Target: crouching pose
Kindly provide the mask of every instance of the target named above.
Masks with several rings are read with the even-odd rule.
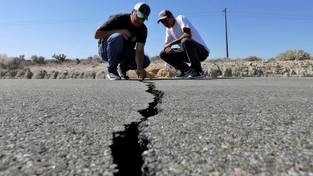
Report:
[[[95,38],[99,39],[98,44],[99,54],[103,60],[108,61],[107,75],[106,77],[110,80],[118,80],[122,78],[127,79],[129,78],[126,74],[128,70],[136,70],[137,75],[142,79],[146,77],[146,72],[144,68],[148,67],[150,61],[148,57],[144,55],[144,46],[146,41],[147,35],[147,28],[144,23],[145,20],[147,20],[150,13],[150,8],[147,4],[143,3],[137,3],[134,7],[131,13],[123,14],[119,14],[111,16],[108,21],[97,29],[95,34]]]
[[[160,54],[160,58],[175,68],[180,70],[181,74],[177,77],[184,77],[192,79],[204,77],[203,71],[201,66],[201,62],[207,58],[209,54],[209,50],[201,37],[193,25],[189,21],[184,15],[180,15],[175,18],[172,13],[168,10],[164,10],[159,13],[158,22],[161,22],[166,28],[165,46],[163,50]],[[173,48],[171,47],[176,44],[177,44],[181,47],[177,48]]]

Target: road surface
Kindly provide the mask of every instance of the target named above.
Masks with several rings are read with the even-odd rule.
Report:
[[[0,80],[0,175],[111,175],[124,173],[129,171],[117,171],[124,169],[118,160],[133,161],[130,165],[141,160],[142,168],[138,173],[148,175],[313,175],[313,78],[246,78],[244,79],[191,80],[163,80],[145,82],[133,81],[77,80]],[[143,110],[151,115],[157,108],[157,115],[144,117],[137,110]],[[141,155],[127,155],[131,153],[137,153],[140,149]],[[140,143],[139,148],[130,145]],[[149,86],[151,92],[146,92]],[[139,140],[134,142],[129,140]]]

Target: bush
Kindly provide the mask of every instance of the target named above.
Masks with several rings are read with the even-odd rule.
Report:
[[[250,56],[244,59],[242,60],[247,61],[262,61],[262,59],[256,56]]]
[[[311,58],[310,54],[306,52],[303,50],[289,50],[285,51],[286,52],[280,54],[280,55],[276,57],[276,60],[283,61],[301,60],[310,60]]]
[[[80,62],[81,62],[79,58],[76,58],[76,64],[80,64]]]
[[[42,56],[33,55],[32,54],[31,59],[34,64],[41,64],[39,65],[44,64],[45,64],[45,58]]]
[[[9,70],[13,70],[23,68],[26,62],[25,57],[24,55],[21,55],[18,57],[9,58],[7,55],[0,54],[0,68]]]
[[[66,59],[67,56],[63,54],[57,54],[59,55],[54,54],[52,57],[56,59],[58,63],[63,63]]]
[[[103,62],[103,60],[99,57],[101,56],[95,55],[93,56],[89,56],[88,58],[79,60],[79,62],[76,60],[76,64],[77,63],[81,63],[86,65],[87,64],[98,64]]]
[[[8,57],[6,54],[0,54],[0,68],[1,68],[5,69],[9,58]]]
[[[24,68],[25,58],[24,60],[24,55],[22,55],[18,57],[14,57],[8,60],[6,67],[6,69],[11,70],[17,69],[21,69]]]
[[[102,58],[101,60],[100,56],[96,55],[92,56],[89,56],[87,59],[91,62],[102,63]]]

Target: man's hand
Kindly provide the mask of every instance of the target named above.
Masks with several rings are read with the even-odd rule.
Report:
[[[139,79],[140,78],[143,80],[146,76],[146,71],[143,69],[138,69],[137,68],[136,73]]]
[[[173,46],[169,43],[165,45],[163,51],[164,49],[165,53],[169,53],[172,49],[171,46]]]
[[[170,47],[168,47],[164,49],[165,53],[168,53],[172,51],[172,48]]]
[[[171,48],[172,45],[169,43],[165,45],[164,46],[164,52],[167,48]]]
[[[122,29],[118,31],[118,32],[122,34],[125,40],[128,40],[129,37],[131,37],[131,33],[126,29]]]

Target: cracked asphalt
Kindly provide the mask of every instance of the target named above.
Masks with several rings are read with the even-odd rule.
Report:
[[[180,81],[172,82],[164,81],[156,82],[156,87],[160,90],[166,92],[159,108],[163,111],[147,121],[143,131],[150,141],[149,150],[145,152],[146,167],[151,175],[253,175],[313,175],[313,78],[292,78],[288,79],[282,78],[249,78],[245,79],[226,79],[203,81]]]
[[[136,110],[143,109],[154,97],[150,94],[145,93],[146,87],[144,84],[132,81],[126,82],[111,82],[99,80],[0,80],[0,175],[10,175],[14,176],[23,175],[112,175],[114,169],[111,155],[111,151],[109,147],[112,143],[112,134],[114,130],[121,130],[124,124],[140,119],[141,115]]]
[[[151,117],[140,125],[141,135],[149,140],[148,150],[143,153],[144,163],[144,170],[146,175],[184,175],[313,175],[313,78],[246,78],[240,79],[154,81],[157,90],[164,92],[162,103],[158,105],[160,112],[155,116]],[[136,81],[74,80],[0,80],[0,175],[113,175],[114,169],[110,148],[113,132],[123,130],[123,125],[138,121],[143,117],[136,111],[146,108],[148,104],[153,101],[153,96],[144,91],[147,89],[146,84]]]

